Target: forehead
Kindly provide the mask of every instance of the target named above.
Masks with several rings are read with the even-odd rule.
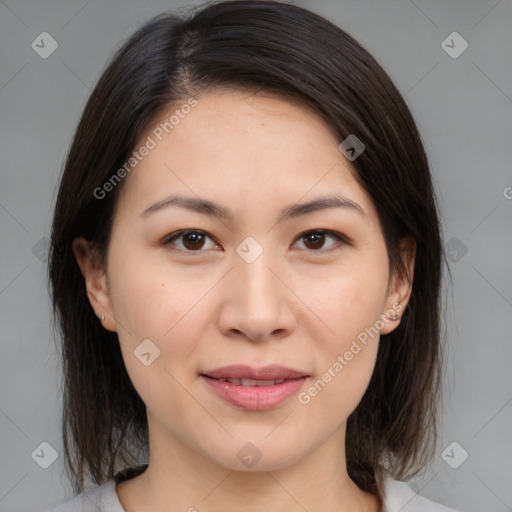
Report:
[[[119,201],[118,208],[142,211],[149,202],[163,199],[170,191],[203,197],[215,197],[216,201],[232,207],[249,206],[248,201],[256,201],[263,207],[291,202],[328,192],[338,192],[364,205],[365,211],[372,208],[367,195],[354,178],[350,165],[338,148],[339,142],[330,128],[322,118],[301,105],[275,96],[235,91],[218,91],[203,95],[190,102],[187,98],[171,105],[151,123],[136,145],[135,150],[150,147],[127,175]]]

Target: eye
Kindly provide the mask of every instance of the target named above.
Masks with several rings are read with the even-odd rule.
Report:
[[[190,252],[200,252],[201,249],[205,248],[205,241],[209,238],[213,243],[213,239],[203,231],[199,230],[182,230],[172,234],[163,241],[163,245],[167,246],[174,245],[178,245],[178,249],[170,248],[170,250],[184,250]],[[182,245],[175,244],[174,241],[180,239],[183,241]],[[219,247],[214,241],[213,247],[207,247],[205,249]]]
[[[188,229],[175,232],[168,236],[161,244],[165,246],[169,246],[169,250],[181,250],[187,252],[201,252],[202,249],[218,248],[220,246],[207,233],[201,230],[192,230]],[[337,232],[325,229],[309,230],[298,237],[299,242],[305,240],[304,249],[317,252],[323,249],[327,239],[331,238],[335,241],[326,247],[327,249],[336,245],[336,242],[348,244],[347,239]],[[206,243],[208,239],[214,244],[208,247]],[[175,242],[181,240],[181,245]]]
[[[344,243],[348,243],[346,239],[341,235],[336,232],[330,230],[322,229],[317,230],[312,230],[299,235],[299,240],[306,240],[304,249],[312,250],[317,252],[321,249],[324,249],[324,245],[327,238],[331,238],[338,242]],[[333,247],[337,243],[331,243],[327,248]]]

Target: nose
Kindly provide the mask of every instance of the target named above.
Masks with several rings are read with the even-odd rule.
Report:
[[[235,255],[233,269],[229,274],[224,284],[223,300],[219,312],[218,320],[220,328],[225,335],[243,337],[252,341],[260,341],[273,338],[280,339],[289,335],[294,330],[296,323],[296,318],[294,314],[294,295],[286,283],[286,277],[283,270],[276,261],[271,258],[271,250],[263,252],[256,260],[250,263]]]

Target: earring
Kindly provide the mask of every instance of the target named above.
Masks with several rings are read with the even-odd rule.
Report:
[[[102,316],[97,315],[97,316],[100,320],[102,322],[104,321],[105,317],[104,315],[100,315]]]
[[[401,317],[400,316],[395,314],[396,315],[390,316],[388,317],[392,320],[399,320]]]

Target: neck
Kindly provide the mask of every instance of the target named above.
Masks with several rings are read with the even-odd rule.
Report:
[[[150,459],[147,469],[140,475],[117,485],[117,493],[125,512],[146,512],[158,510],[173,512],[193,511],[254,512],[264,510],[268,512],[298,511],[377,512],[381,509],[380,499],[359,489],[349,476],[346,469],[344,443],[345,439],[345,428],[342,432],[337,431],[311,454],[292,465],[279,469],[239,471],[223,467],[210,458],[204,457],[175,438],[169,439],[169,433],[150,431]]]

